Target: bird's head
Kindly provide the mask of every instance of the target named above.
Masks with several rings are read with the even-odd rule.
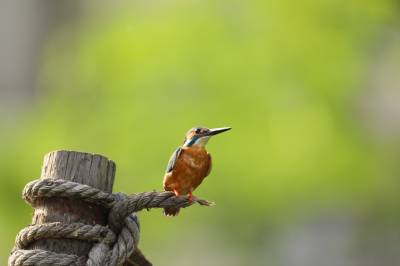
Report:
[[[189,130],[186,134],[183,146],[186,147],[204,147],[207,143],[208,141],[211,137],[223,132],[227,131],[231,129],[231,127],[213,128],[212,129],[201,127],[197,127]]]

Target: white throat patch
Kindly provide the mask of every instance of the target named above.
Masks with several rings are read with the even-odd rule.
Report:
[[[202,137],[195,141],[196,142],[192,145],[200,146],[201,147],[205,147],[208,142],[208,141],[210,138],[210,136],[206,136]]]

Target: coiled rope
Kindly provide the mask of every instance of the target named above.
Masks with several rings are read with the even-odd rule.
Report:
[[[201,205],[210,206],[210,202],[196,198],[190,200],[185,196],[176,197],[173,192],[147,192],[135,194],[128,196],[122,193],[108,193],[90,186],[60,179],[52,179],[48,178],[35,180],[27,184],[23,191],[23,197],[31,206],[35,207],[35,201],[41,198],[51,198],[56,197],[71,198],[103,206],[108,210],[108,226],[77,223],[65,224],[57,222],[33,225],[27,227],[20,231],[16,238],[15,246],[11,253],[8,262],[8,266],[48,266],[52,265],[63,266],[71,265],[76,266],[113,266],[120,265],[143,266],[153,265],[145,257],[137,247],[139,241],[140,231],[139,221],[136,212],[146,209],[155,208],[174,207],[185,208],[197,202]],[[30,250],[26,248],[35,241],[46,238],[73,239],[82,240],[93,243],[92,247],[87,257],[68,254],[62,254],[39,249]]]

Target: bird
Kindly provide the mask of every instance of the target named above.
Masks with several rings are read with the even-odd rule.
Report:
[[[170,158],[166,170],[163,181],[163,186],[165,191],[171,191],[175,193],[175,196],[188,195],[190,201],[192,201],[194,197],[192,193],[210,173],[212,166],[212,161],[211,156],[208,152],[205,147],[211,137],[231,129],[231,127],[211,128],[211,129],[204,127],[193,127],[186,133],[183,145],[177,148]],[[167,207],[163,209],[166,216],[176,216],[179,212],[179,208],[171,207]]]

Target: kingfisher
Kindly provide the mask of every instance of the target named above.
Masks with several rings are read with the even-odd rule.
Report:
[[[212,161],[211,156],[205,148],[206,145],[211,137],[231,129],[231,127],[213,128],[211,129],[203,127],[196,127],[191,129],[187,132],[182,146],[177,148],[169,160],[163,182],[164,190],[169,191],[173,191],[177,197],[181,195],[189,195],[189,200],[193,200],[193,196],[192,192],[200,185],[205,177],[209,175],[212,167]],[[169,207],[163,209],[166,216],[176,216],[179,212],[179,208]]]

